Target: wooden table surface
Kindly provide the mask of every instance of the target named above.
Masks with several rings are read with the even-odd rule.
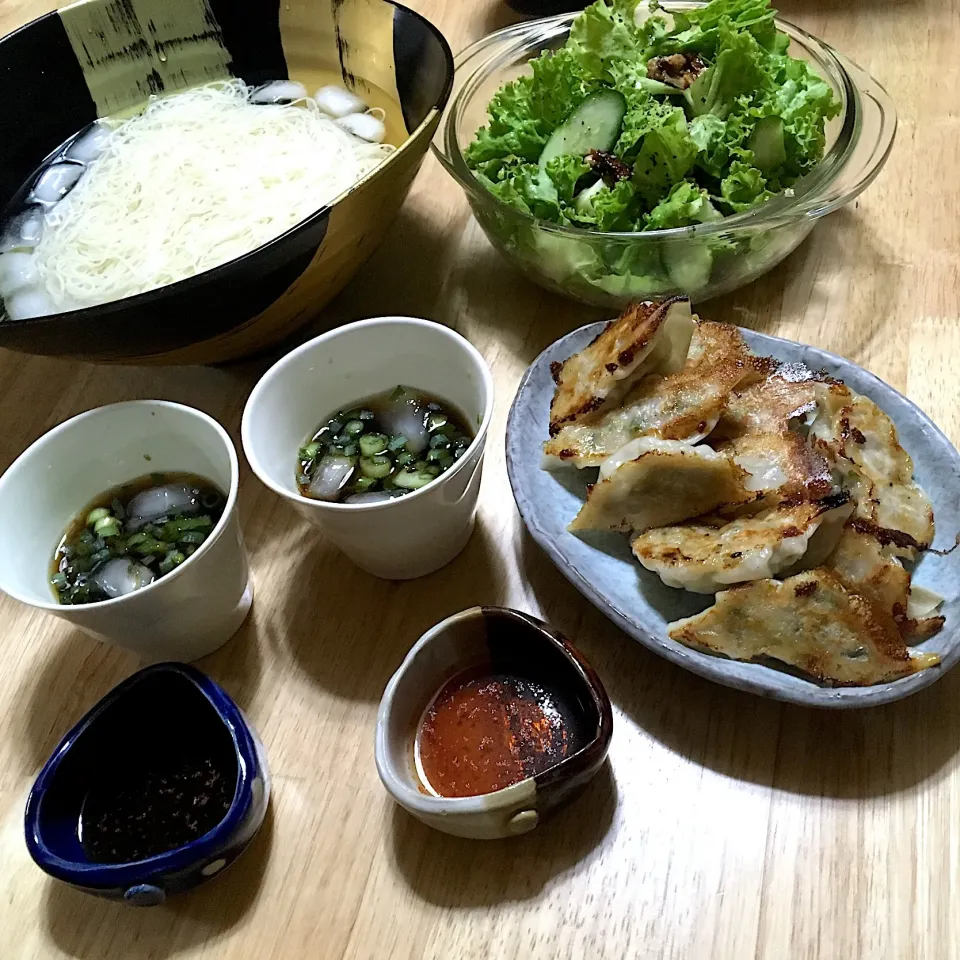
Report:
[[[542,292],[505,265],[474,224],[462,196],[431,156],[382,247],[326,313],[339,321],[384,314],[421,315],[451,324],[475,342],[493,367],[498,391],[476,532],[466,551],[446,569],[416,582],[385,584],[358,571],[245,470],[239,500],[258,593],[253,614],[235,639],[199,665],[228,689],[261,733],[274,774],[274,794],[266,824],[249,850],[221,879],[156,909],[138,910],[94,899],[47,879],[28,859],[23,840],[23,804],[32,779],[59,738],[96,700],[137,667],[136,659],[3,597],[0,712],[0,958],[378,958],[685,958],[917,958],[960,957],[960,780],[960,670],[910,700],[861,713],[818,713],[726,690],[669,665],[617,631],[568,584],[524,534],[508,487],[501,450],[505,417],[522,370],[553,338],[600,315]],[[960,359],[960,234],[959,5],[956,0],[784,0],[783,14],[851,56],[888,86],[901,111],[897,144],[884,173],[853,207],[832,217],[773,274],[699,312],[826,348],[856,360],[917,401],[958,442],[960,423],[955,376]],[[604,680],[615,707],[615,733],[608,766],[575,804],[527,837],[484,844],[440,836],[396,809],[379,784],[373,761],[373,724],[381,690],[411,643],[439,618],[481,601],[538,612],[577,642]],[[194,405],[221,419],[238,441],[242,405],[265,362],[226,368],[118,368],[0,353],[0,469],[51,426],[93,405],[157,396]],[[513,19],[496,0],[412,0],[446,32],[454,49]],[[0,0],[2,34],[55,5],[48,0]]]

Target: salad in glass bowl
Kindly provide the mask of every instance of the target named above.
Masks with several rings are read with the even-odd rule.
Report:
[[[465,190],[477,219],[496,246],[540,284],[587,302],[620,307],[629,300],[683,293],[700,300],[736,288],[774,266],[806,236],[817,219],[852,199],[876,176],[892,146],[896,113],[882,88],[855,65],[799,29],[779,20],[767,0],[712,0],[707,4],[625,0],[600,0],[579,13],[519,24],[480,40],[458,57],[456,90],[436,152]]]

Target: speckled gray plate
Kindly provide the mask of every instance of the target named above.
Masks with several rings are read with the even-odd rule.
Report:
[[[596,470],[542,470],[542,445],[548,434],[548,412],[554,389],[549,367],[552,361],[563,361],[594,338],[604,325],[597,323],[582,328],[555,342],[534,361],[521,381],[508,420],[506,434],[507,467],[518,509],[531,535],[576,588],[620,628],[658,654],[706,678],[745,691],[807,706],[849,708],[872,706],[903,698],[934,682],[960,658],[960,549],[947,556],[925,555],[916,568],[914,581],[944,596],[945,627],[922,647],[940,654],[941,665],[900,680],[872,687],[831,689],[771,667],[739,662],[695,651],[667,638],[666,623],[705,609],[713,599],[666,587],[632,558],[627,538],[619,534],[593,534],[589,540],[570,534],[566,528],[585,498],[587,483],[595,478]],[[937,533],[934,547],[950,548],[960,527],[960,454],[929,418],[905,397],[852,362],[818,349],[743,329],[744,336],[754,352],[824,370],[873,400],[894,420],[903,446],[913,456],[916,477],[933,502]]]

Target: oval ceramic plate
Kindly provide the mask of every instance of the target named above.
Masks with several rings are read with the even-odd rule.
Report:
[[[542,445],[548,434],[548,413],[555,386],[549,369],[552,361],[562,361],[588,344],[604,327],[601,322],[584,327],[555,342],[536,359],[522,379],[507,421],[506,444],[508,474],[520,514],[529,532],[573,585],[626,633],[669,660],[704,677],[741,690],[807,706],[852,708],[876,705],[903,698],[938,680],[960,657],[960,549],[944,557],[927,553],[917,565],[913,581],[946,597],[941,612],[947,620],[942,630],[921,647],[940,655],[941,665],[889,683],[861,688],[829,688],[765,665],[733,661],[693,650],[667,637],[666,623],[704,610],[713,599],[666,587],[632,558],[627,537],[616,533],[590,535],[589,543],[566,530],[585,499],[587,483],[595,479],[595,470],[542,470]],[[754,352],[825,371],[876,402],[895,422],[902,445],[915,461],[915,476],[933,503],[937,528],[935,548],[950,548],[960,527],[960,456],[946,437],[921,410],[885,383],[848,360],[815,348],[743,329],[743,335]]]

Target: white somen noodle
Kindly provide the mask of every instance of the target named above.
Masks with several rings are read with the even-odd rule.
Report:
[[[294,105],[256,105],[248,100],[251,90],[240,79],[209,84],[152,102],[141,115],[116,124],[102,154],[91,164],[72,191],[46,211],[44,235],[35,250],[41,285],[60,311],[90,306],[141,293],[188,277],[258,248],[332,201],[377,166],[394,148],[388,145],[362,141],[320,111],[311,98]]]

